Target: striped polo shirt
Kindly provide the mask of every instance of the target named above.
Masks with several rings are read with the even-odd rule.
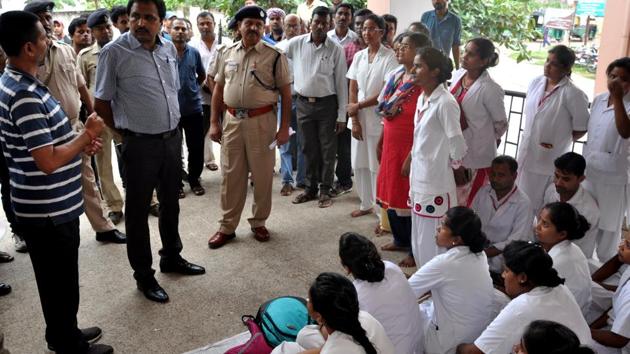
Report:
[[[61,224],[75,219],[83,213],[83,205],[81,181],[81,157],[76,155],[70,162],[47,175],[38,168],[30,152],[48,145],[59,146],[72,140],[75,136],[68,118],[58,102],[43,84],[32,76],[8,65],[0,80],[0,140],[9,171],[12,203],[16,216],[23,221],[42,225],[49,219],[55,224]]]

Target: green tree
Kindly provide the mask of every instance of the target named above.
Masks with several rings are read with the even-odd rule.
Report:
[[[496,44],[506,47],[518,53],[517,62],[531,58],[527,47],[527,43],[535,39],[535,25],[531,17],[534,4],[528,0],[451,0],[449,7],[461,17],[463,30],[462,37],[463,41],[480,36],[488,38]]]

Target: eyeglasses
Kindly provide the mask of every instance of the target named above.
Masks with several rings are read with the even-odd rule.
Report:
[[[397,48],[397,50],[404,50],[406,51],[411,49],[411,46],[410,45],[405,43],[406,44],[400,44]]]

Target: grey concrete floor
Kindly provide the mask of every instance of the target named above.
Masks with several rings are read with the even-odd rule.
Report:
[[[329,209],[318,209],[315,201],[297,206],[291,203],[292,197],[281,197],[279,175],[274,179],[273,210],[267,224],[273,238],[265,244],[254,241],[246,219],[251,215],[251,188],[235,241],[218,250],[208,250],[207,240],[216,230],[220,212],[219,198],[220,173],[204,170],[202,183],[208,193],[200,197],[193,195],[186,185],[187,198],[181,200],[180,231],[184,246],[182,254],[187,260],[206,266],[207,274],[194,277],[185,277],[156,273],[156,277],[172,299],[168,304],[159,304],[146,300],[136,288],[124,245],[102,244],[95,241],[94,234],[85,216],[81,216],[80,277],[81,304],[78,315],[79,327],[98,326],[105,330],[101,342],[112,345],[118,353],[180,353],[193,350],[246,330],[240,321],[241,315],[255,314],[260,303],[273,297],[290,294],[306,297],[308,287],[317,274],[324,271],[342,272],[337,253],[338,238],[345,231],[355,231],[371,237],[379,246],[391,240],[391,236],[375,237],[373,231],[378,219],[373,215],[352,219],[349,214],[359,205],[355,192],[339,197]],[[15,262],[0,265],[0,281],[9,283],[13,288],[13,293],[0,298],[0,331],[5,333],[5,346],[14,354],[45,353],[44,323],[29,256],[15,253],[9,236],[0,241],[0,249],[15,255]],[[157,218],[149,217],[155,268],[158,264],[160,243],[157,231]],[[384,252],[383,257],[398,262],[405,254]],[[118,226],[124,231],[124,222]]]

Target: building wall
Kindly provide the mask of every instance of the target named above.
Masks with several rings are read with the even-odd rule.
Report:
[[[595,93],[601,93],[607,90],[605,70],[610,62],[621,57],[630,56],[630,1],[626,0],[607,0],[603,27],[602,31],[601,44],[599,50],[598,69],[596,74]]]
[[[433,9],[431,0],[368,0],[368,8],[375,12],[377,14],[382,15],[388,13],[395,15],[398,20],[398,33],[401,33],[411,22],[419,21],[421,16],[425,11]]]

